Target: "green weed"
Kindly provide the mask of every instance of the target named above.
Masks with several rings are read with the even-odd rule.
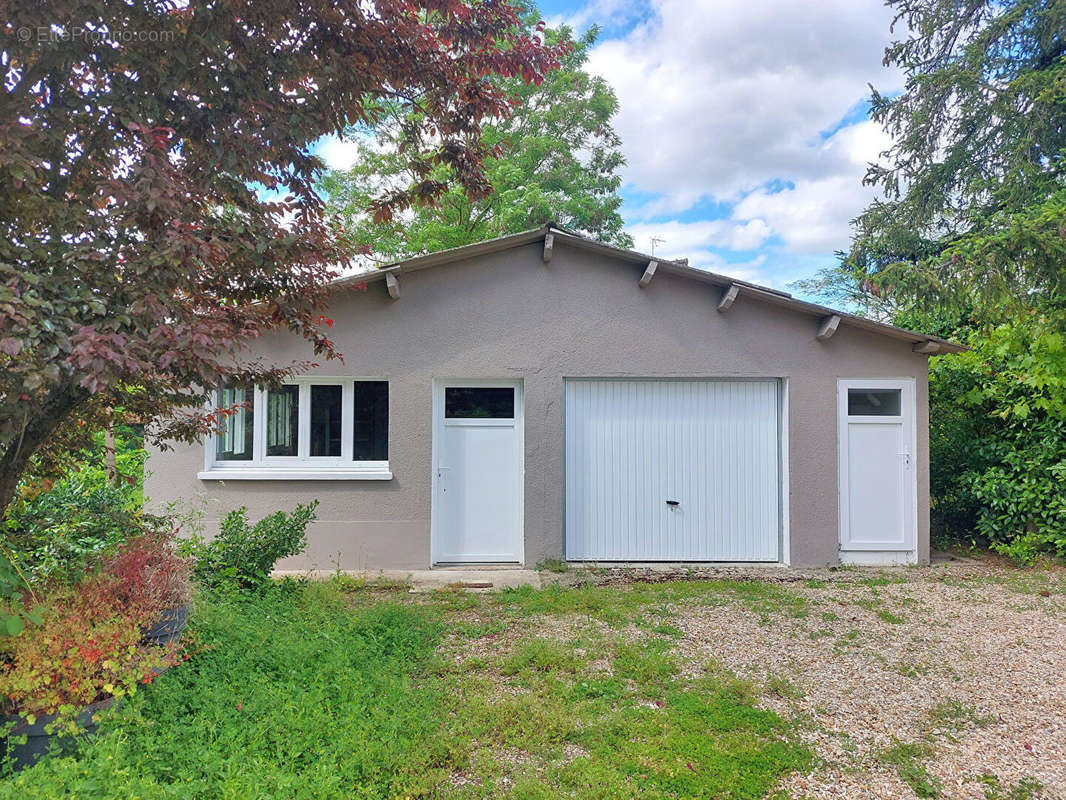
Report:
[[[842,648],[857,641],[860,635],[859,631],[855,629],[852,629],[841,635],[836,641],[835,645],[840,648]]]
[[[928,674],[930,667],[919,664],[913,664],[902,662],[892,665],[892,670],[905,677],[917,677]]]
[[[905,583],[909,580],[906,576],[898,575],[885,575],[881,575],[855,580],[854,584],[858,586],[872,587],[881,587],[889,585]]]
[[[536,569],[540,571],[545,571],[562,574],[568,572],[570,568],[569,564],[565,560],[554,558],[549,558],[542,561],[536,565]]]
[[[656,687],[663,685],[679,672],[677,662],[669,653],[669,641],[656,639],[644,644],[625,642],[618,645],[613,663],[613,673],[621,678],[629,678],[640,685]]]
[[[554,585],[541,589],[527,586],[504,590],[499,596],[499,602],[504,612],[524,616],[539,614],[559,615],[580,614],[617,626],[632,621],[649,609],[662,609],[667,606],[690,601],[707,605],[721,605],[735,601],[766,618],[773,614],[781,613],[794,617],[805,617],[809,612],[810,603],[806,598],[773,584],[759,581],[713,580],[679,580],[660,583],[639,583],[622,586],[598,586],[588,585],[573,587]]]
[[[877,617],[884,622],[891,624],[902,624],[906,621],[904,617],[892,613],[883,609],[877,610]]]
[[[499,617],[482,621],[457,621],[452,624],[452,630],[456,633],[469,639],[479,639],[500,633],[508,629],[508,621]]]
[[[942,789],[941,782],[934,776],[930,775],[922,762],[933,754],[929,745],[897,742],[894,745],[881,751],[878,755],[879,760],[894,767],[903,781],[909,785],[918,798],[939,798]]]
[[[777,675],[772,675],[768,680],[766,686],[766,691],[785,699],[799,699],[803,697],[804,693],[803,689],[789,681],[788,679]]]
[[[974,705],[966,705],[956,699],[950,699],[942,701],[928,712],[929,718],[936,727],[958,730],[968,725],[973,725],[977,727],[985,727],[998,721],[995,715],[984,715],[979,713]]]
[[[0,798],[258,797],[269,798],[361,796],[383,798],[424,791],[439,777],[437,753],[427,743],[436,739],[439,693],[433,681],[422,680],[432,666],[441,628],[433,614],[422,608],[384,603],[353,611],[337,588],[324,583],[277,586],[262,598],[201,602],[193,623],[203,646],[192,660],[170,670],[123,705],[74,756],[51,758],[0,783]]]
[[[576,672],[583,663],[570,648],[563,644],[545,639],[530,639],[519,644],[511,655],[505,658],[500,669],[503,675],[514,675],[527,670],[538,672]]]
[[[983,785],[983,789],[986,800],[1032,800],[1043,788],[1039,782],[1028,778],[1024,778],[1016,784],[1008,787],[1003,786],[997,775],[986,773],[979,777],[979,782]]]

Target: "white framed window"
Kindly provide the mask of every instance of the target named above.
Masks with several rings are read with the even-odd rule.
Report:
[[[387,480],[392,478],[388,457],[388,381],[376,378],[332,377],[309,377],[290,380],[277,389],[231,387],[226,385],[215,392],[215,404],[227,410],[243,402],[245,406],[223,417],[219,431],[210,435],[206,443],[204,471],[197,476],[203,480],[229,480],[240,479],[291,480],[308,479]]]

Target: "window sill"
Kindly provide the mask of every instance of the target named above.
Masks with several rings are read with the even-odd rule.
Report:
[[[198,472],[197,479],[204,481],[250,480],[364,480],[393,480],[393,473],[387,469],[317,469],[251,468],[249,469],[214,469]]]

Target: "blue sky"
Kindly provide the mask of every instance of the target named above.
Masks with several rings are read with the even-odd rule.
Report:
[[[550,25],[565,23],[581,31],[596,24],[602,31],[588,63],[589,70],[609,80],[622,104],[615,123],[628,162],[623,174],[624,218],[639,250],[650,252],[652,236],[664,239],[655,252],[666,257],[687,257],[693,265],[780,288],[835,262],[834,251],[848,247],[850,222],[874,194],[860,183],[867,164],[890,144],[883,131],[867,118],[868,83],[887,93],[900,90],[901,77],[881,65],[884,47],[890,40],[891,15],[877,0],[590,0],[540,0],[539,9]],[[326,146],[322,154],[341,165],[345,148]]]

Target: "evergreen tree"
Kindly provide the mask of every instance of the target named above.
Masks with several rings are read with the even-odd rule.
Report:
[[[886,163],[871,165],[864,182],[884,189],[884,194],[857,218],[852,246],[839,265],[803,288],[879,310],[934,304],[954,308],[965,304],[983,318],[998,318],[1007,309],[1036,302],[1060,302],[1066,280],[1066,1],[1048,0],[890,0],[909,35],[886,48],[885,64],[901,68],[906,78],[905,91],[892,97],[873,91],[871,114],[894,137],[894,145],[883,156]]]

